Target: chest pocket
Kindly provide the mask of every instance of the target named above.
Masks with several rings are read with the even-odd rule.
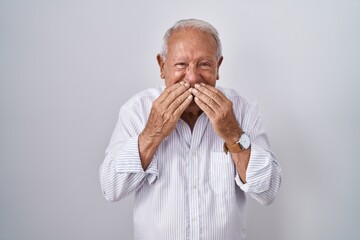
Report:
[[[232,196],[235,192],[235,169],[233,161],[231,158],[230,154],[226,155],[225,153],[221,152],[211,152],[210,155],[210,172],[209,170],[210,185],[212,189],[216,195],[227,196]]]

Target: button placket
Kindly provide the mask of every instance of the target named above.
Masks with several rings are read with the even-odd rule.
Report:
[[[189,176],[188,181],[189,198],[190,214],[189,218],[190,224],[190,239],[194,239],[198,240],[200,237],[200,223],[201,218],[200,214],[199,183],[200,180],[199,171],[200,160],[199,155],[198,148],[201,143],[202,138],[209,122],[207,116],[203,113],[197,120],[191,134],[190,146],[188,155],[190,160],[189,163]]]
[[[198,219],[199,213],[199,197],[197,189],[199,175],[198,177],[198,169],[199,167],[196,150],[192,149],[190,151],[190,159],[191,157],[190,164],[190,195],[189,193],[190,199],[189,198],[190,208],[190,220],[191,218],[190,226],[190,230],[191,238],[189,239],[199,239],[199,223]]]

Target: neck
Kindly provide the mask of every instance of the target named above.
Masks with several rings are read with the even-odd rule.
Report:
[[[197,106],[193,108],[189,108],[185,110],[181,116],[181,119],[185,121],[189,126],[191,130],[192,131],[196,122],[196,121],[203,111]]]

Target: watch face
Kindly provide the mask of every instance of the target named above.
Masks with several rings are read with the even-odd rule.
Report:
[[[239,142],[244,149],[248,149],[249,148],[251,143],[250,138],[247,134],[243,133],[240,138]]]

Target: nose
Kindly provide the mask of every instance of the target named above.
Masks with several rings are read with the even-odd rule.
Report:
[[[192,65],[194,66],[189,65],[186,71],[185,81],[189,83],[193,88],[195,84],[196,83],[200,83],[201,77],[199,71],[196,66]]]

